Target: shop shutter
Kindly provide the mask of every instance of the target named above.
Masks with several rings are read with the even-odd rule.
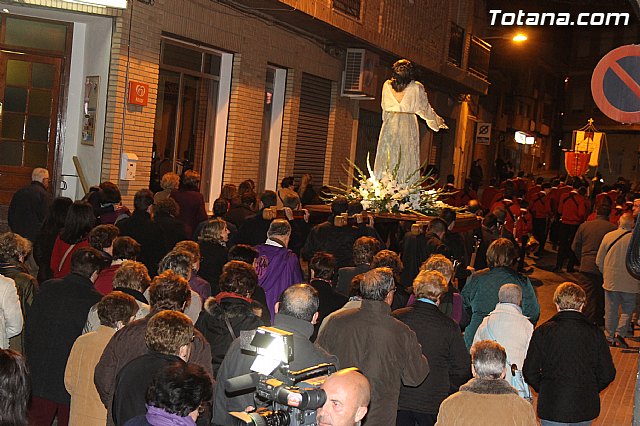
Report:
[[[382,124],[382,115],[378,112],[374,112],[363,109],[359,109],[358,132],[358,137],[356,151],[356,165],[365,173],[367,173],[367,156],[369,156],[370,165],[374,167],[379,136]]]
[[[294,166],[294,176],[298,177],[306,173],[310,173],[316,186],[321,185],[323,181],[326,151],[329,119],[331,104],[331,81],[308,74],[303,73],[301,91]]]

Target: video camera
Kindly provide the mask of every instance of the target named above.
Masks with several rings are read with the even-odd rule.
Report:
[[[243,351],[255,354],[256,358],[251,367],[252,373],[225,380],[225,390],[230,393],[236,393],[245,390],[255,388],[255,400],[265,405],[253,412],[232,412],[228,413],[235,419],[235,425],[278,426],[316,426],[316,410],[324,405],[327,396],[320,387],[328,374],[336,373],[336,367],[330,363],[321,364],[298,371],[289,371],[289,364],[293,359],[293,334],[273,327],[259,327],[251,343],[242,346]],[[282,380],[273,375],[276,371],[280,373]]]

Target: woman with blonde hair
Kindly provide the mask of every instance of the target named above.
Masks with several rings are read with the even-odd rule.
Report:
[[[162,191],[155,193],[154,198],[154,203],[157,203],[162,200],[169,198],[171,194],[171,192],[178,189],[180,184],[180,178],[177,174],[172,172],[168,172],[162,176],[160,184]]]
[[[210,219],[204,226],[198,238],[200,249],[201,259],[199,272],[202,278],[209,282],[211,286],[211,295],[214,296],[219,293],[218,281],[224,265],[227,261],[228,253],[227,243],[229,238],[229,233],[226,223],[223,219]]]

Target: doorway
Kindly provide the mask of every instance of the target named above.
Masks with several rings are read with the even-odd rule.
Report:
[[[58,130],[60,120],[61,90],[63,82],[65,59],[71,45],[72,24],[46,20],[13,16],[3,16],[0,22],[2,29],[0,33],[0,207],[6,208],[16,190],[30,183],[32,170],[36,167],[48,168],[52,177],[52,188],[56,188],[57,177],[56,156],[60,144]]]
[[[197,170],[201,176],[201,191],[205,198],[205,203],[209,203],[211,167],[213,156],[213,143],[215,127],[215,115],[219,84],[222,54],[172,40],[163,40],[158,87],[158,100],[156,111],[153,154],[150,185],[151,190],[155,192],[161,189],[159,185],[162,176],[169,171],[181,175],[188,170]]]

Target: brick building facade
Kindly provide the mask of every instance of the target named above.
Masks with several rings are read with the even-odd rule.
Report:
[[[359,118],[379,114],[379,94],[391,63],[404,56],[419,64],[433,107],[452,125],[448,134],[438,136],[439,142],[425,129],[421,159],[445,165],[461,179],[466,175],[470,161],[474,117],[469,115],[464,94],[478,95],[487,92],[486,80],[467,71],[469,39],[475,8],[480,7],[474,0],[409,2],[401,7],[383,1],[303,0],[236,1],[182,0],[129,0],[126,9],[91,6],[59,0],[3,0],[10,15],[73,23],[73,46],[64,58],[69,66],[61,81],[63,96],[55,143],[56,161],[53,165],[55,181],[65,187],[61,194],[80,199],[83,194],[72,157],[76,157],[90,186],[105,180],[117,182],[128,206],[136,190],[150,186],[162,171],[192,167],[202,172],[204,197],[212,204],[223,184],[253,179],[260,189],[273,189],[284,176],[313,173],[315,185],[334,184],[348,179],[343,167],[347,158],[355,160],[358,151],[365,152]],[[347,48],[362,48],[376,58],[372,68],[373,100],[342,96],[342,76]],[[84,141],[86,107],[83,95],[91,76],[99,76],[95,122],[90,144]],[[127,103],[128,82],[140,82],[149,86],[148,102],[144,107]],[[121,180],[121,158],[125,152],[138,157],[135,180]],[[449,60],[452,23],[463,30],[460,62]],[[374,119],[369,138],[377,132]]]

